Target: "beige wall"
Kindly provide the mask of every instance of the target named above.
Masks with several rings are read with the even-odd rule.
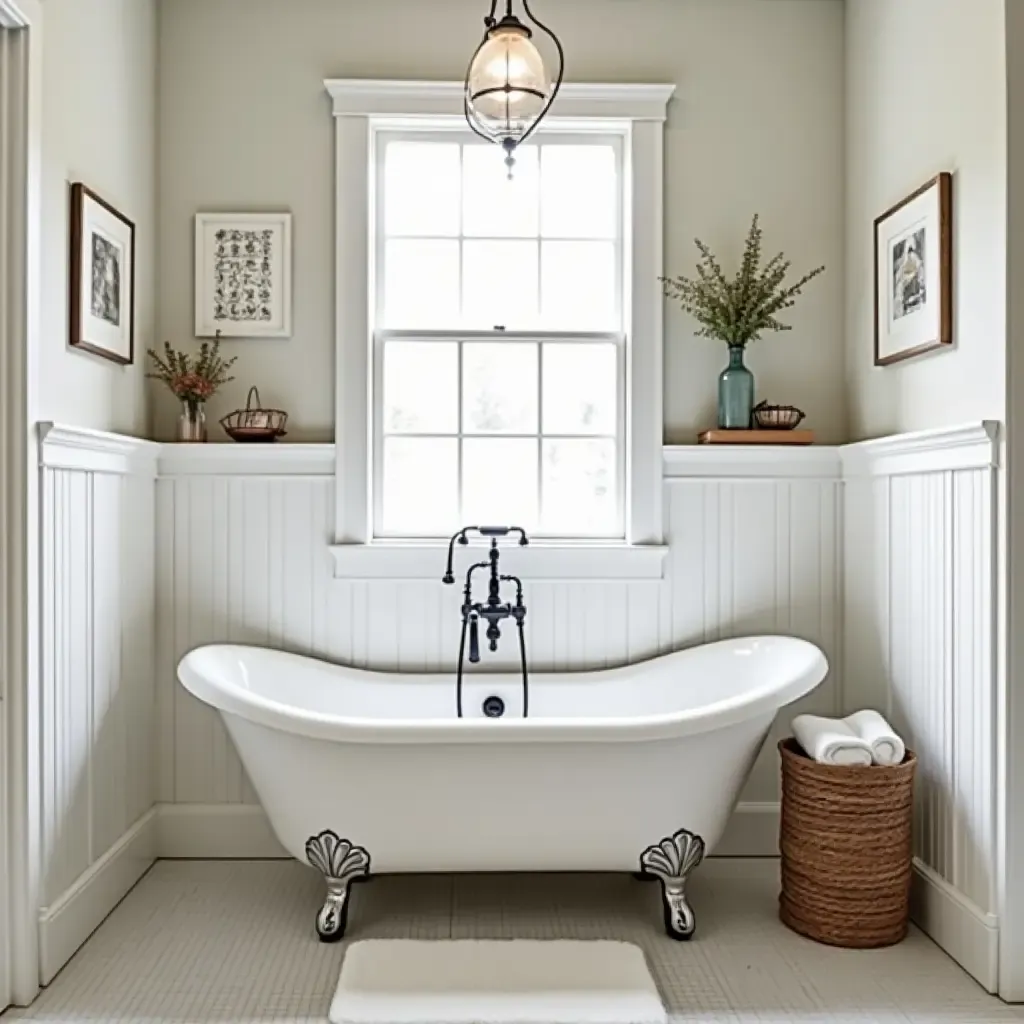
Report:
[[[181,345],[193,339],[193,215],[200,210],[291,209],[295,216],[294,338],[224,343],[239,357],[237,381],[211,404],[215,416],[243,404],[248,384],[258,383],[264,402],[289,409],[294,440],[329,439],[333,432],[333,128],[324,77],[459,78],[480,31],[484,5],[480,0],[289,0],[170,0],[160,5],[160,334]],[[843,283],[843,15],[840,0],[545,0],[543,12],[565,40],[573,80],[677,82],[666,135],[666,270],[689,273],[694,261],[693,236],[700,236],[730,261],[738,260],[749,218],[759,210],[771,252],[783,247],[801,269],[823,261],[830,269],[792,313],[794,331],[758,342],[749,356],[761,396],[805,407],[824,441],[841,440],[845,433],[842,375]],[[725,362],[724,347],[692,336],[692,326],[675,307],[667,308],[666,428],[669,440],[688,441],[714,418],[715,377]],[[155,400],[157,437],[173,434],[174,403],[159,391]]]
[[[133,434],[147,433],[143,355],[152,342],[155,317],[155,240],[156,0],[47,0],[44,6],[43,169],[43,310],[38,409],[40,419]],[[136,222],[136,365],[124,367],[68,347],[68,262],[69,182],[82,181]]]
[[[848,0],[846,7],[847,65],[847,285],[846,366],[852,436],[862,438],[1005,416],[1007,163],[1006,158],[1006,72],[1003,0]],[[886,368],[873,367],[873,221],[878,215],[942,169],[954,174],[954,351],[945,350]]]

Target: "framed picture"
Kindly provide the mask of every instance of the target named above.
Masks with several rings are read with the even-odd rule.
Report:
[[[196,215],[195,295],[196,337],[213,337],[219,332],[222,337],[290,337],[292,329],[291,213],[253,214],[201,214]]]
[[[875,365],[884,366],[952,344],[952,175],[944,171],[878,218],[874,224],[875,288]]]
[[[79,348],[123,365],[132,364],[134,352],[135,226],[129,219],[80,182],[71,186],[69,285],[69,342],[72,347]]]

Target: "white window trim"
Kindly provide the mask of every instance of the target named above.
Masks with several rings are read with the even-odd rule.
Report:
[[[632,287],[626,296],[625,327],[630,340],[626,377],[627,475],[625,542],[617,544],[565,543],[535,546],[535,576],[547,567],[567,578],[625,578],[634,563],[636,579],[660,575],[662,558],[663,300],[659,278],[663,271],[663,132],[667,106],[676,86],[663,84],[596,84],[566,83],[547,122],[554,129],[585,126],[625,132],[626,216],[628,246],[624,254],[631,268]],[[377,564],[381,577],[436,575],[433,557],[444,545],[410,545],[372,540],[371,443],[372,405],[371,305],[375,292],[370,258],[374,179],[373,136],[382,125],[461,115],[463,83],[374,80],[327,80],[324,85],[332,99],[336,136],[336,510],[334,558],[336,575],[371,577]],[[415,557],[413,550],[430,553],[431,571],[426,573],[427,556]]]

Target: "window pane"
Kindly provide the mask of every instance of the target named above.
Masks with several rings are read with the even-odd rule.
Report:
[[[496,145],[467,145],[463,152],[463,233],[468,236],[511,237],[536,236],[539,232],[539,194],[538,155],[536,147],[525,147],[516,152],[513,176],[509,181],[504,151]]]
[[[615,149],[609,145],[552,145],[542,145],[541,170],[541,219],[542,233],[545,237],[614,239],[618,234],[618,187]]]
[[[538,428],[537,346],[531,343],[497,342],[493,343],[465,343],[463,357],[463,430],[467,433],[535,433]]]
[[[385,243],[385,299],[383,317],[385,325],[392,328],[413,327],[425,328],[453,326],[459,319],[459,242],[443,240],[391,240]]]
[[[616,529],[617,500],[615,442],[610,440],[547,440],[543,442],[543,529],[548,532],[565,535],[611,535]]]
[[[458,345],[450,342],[410,342],[392,341],[385,344],[383,368],[383,428],[386,433],[458,433]]]
[[[571,242],[542,242],[543,293],[543,322],[546,327],[565,330],[617,330],[621,325],[616,314],[615,247],[614,243],[595,241]]]
[[[549,434],[596,434],[615,435],[617,427],[617,350],[614,344],[565,344],[547,343],[543,351],[543,430]]]
[[[463,441],[463,519],[485,525],[519,525],[528,530],[536,525],[538,477],[537,468],[538,449],[536,440],[508,439],[471,439]]]
[[[385,532],[410,536],[448,536],[458,528],[458,440],[447,439],[390,437],[384,439],[383,494],[383,525]]]
[[[463,302],[463,317],[466,325],[488,329],[498,326],[525,327],[536,324],[538,308],[538,248],[536,242],[510,241],[468,241],[464,243]]]
[[[385,232],[389,235],[428,235],[457,236],[459,232],[459,208],[461,187],[460,166],[460,145],[456,143],[396,142],[388,143],[385,156],[384,187]]]

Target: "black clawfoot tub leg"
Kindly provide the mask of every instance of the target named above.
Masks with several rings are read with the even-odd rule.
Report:
[[[701,862],[704,856],[705,846],[703,838],[682,828],[659,843],[646,849],[640,857],[640,878],[660,880],[662,890],[665,928],[669,937],[681,941],[691,939],[695,929],[694,913],[685,895],[685,883],[690,874]]]
[[[326,830],[307,840],[305,849],[308,862],[323,874],[327,885],[327,894],[324,903],[316,916],[316,929],[321,942],[335,942],[343,938],[347,924],[349,891],[353,882],[368,878],[370,870],[370,855],[366,849],[341,838],[334,831]]]

